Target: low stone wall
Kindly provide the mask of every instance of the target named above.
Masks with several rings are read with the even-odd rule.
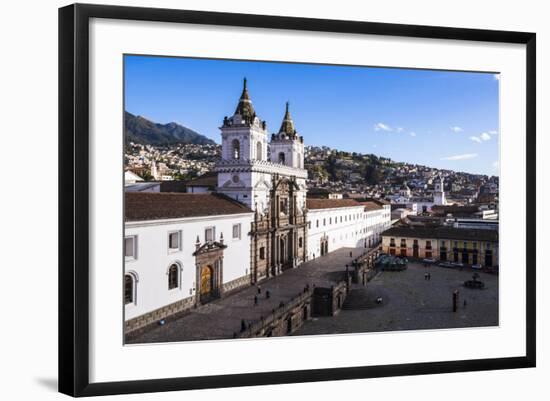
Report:
[[[297,330],[308,320],[313,316],[334,316],[341,308],[347,295],[348,290],[348,286],[345,282],[341,282],[329,288],[319,287],[306,290],[275,310],[267,316],[263,317],[259,320],[254,322],[245,322],[245,328],[241,332],[233,334],[233,338],[272,337],[289,335]]]
[[[224,295],[245,287],[251,285],[251,281],[249,276],[247,275],[242,277],[241,277],[223,284],[223,291]]]
[[[162,319],[167,319],[175,316],[193,307],[195,303],[195,297],[191,296],[160,308],[132,319],[125,322],[125,334],[137,334],[139,330]]]
[[[248,322],[245,329],[238,333],[234,333],[234,338],[270,337],[283,336],[288,335],[300,328],[305,322],[311,318],[311,311],[312,291],[308,290],[294,298],[268,315],[255,322]]]

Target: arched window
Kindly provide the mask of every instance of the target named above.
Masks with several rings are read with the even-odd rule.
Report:
[[[235,138],[232,142],[232,149],[233,159],[240,159],[240,144],[238,140],[236,139]]]
[[[128,304],[135,303],[135,286],[136,280],[133,274],[125,274],[124,281],[124,294],[125,304]]]
[[[179,270],[180,270],[178,265],[174,263],[169,267],[168,274],[168,288],[170,289],[174,289],[179,287]]]
[[[281,163],[284,164],[285,162],[285,154],[284,152],[280,152],[278,156],[278,160],[280,164]]]
[[[257,160],[261,160],[263,159],[262,154],[262,146],[261,142],[257,142],[256,149],[256,158]]]

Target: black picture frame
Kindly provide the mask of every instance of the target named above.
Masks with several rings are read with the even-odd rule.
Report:
[[[274,384],[351,379],[534,367],[536,363],[536,310],[535,300],[536,262],[535,258],[536,240],[535,168],[536,118],[536,33],[486,30],[318,19],[132,7],[74,4],[59,9],[59,342],[59,391],[72,396],[87,396]],[[89,87],[88,69],[89,53],[89,22],[91,18],[151,21],[213,25],[394,36],[525,44],[526,48],[526,150],[527,154],[526,179],[526,234],[526,354],[520,357],[420,363],[259,373],[94,383],[89,382],[89,340],[88,336],[89,278],[89,184],[88,180],[89,164],[88,133]]]

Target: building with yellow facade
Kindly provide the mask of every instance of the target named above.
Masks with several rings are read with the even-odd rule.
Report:
[[[445,261],[461,263],[465,265],[478,265],[491,268],[498,267],[499,244],[498,239],[498,230],[492,229],[470,229],[449,227],[445,226],[429,227],[396,226],[382,232],[382,248],[384,253],[415,259],[433,259],[439,261]]]

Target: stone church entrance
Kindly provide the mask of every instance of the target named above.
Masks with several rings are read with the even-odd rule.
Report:
[[[193,255],[195,256],[196,266],[195,304],[198,306],[209,302],[216,298],[220,298],[223,294],[223,250],[227,247],[221,242],[208,242],[202,245],[199,243],[196,244],[196,250]]]

